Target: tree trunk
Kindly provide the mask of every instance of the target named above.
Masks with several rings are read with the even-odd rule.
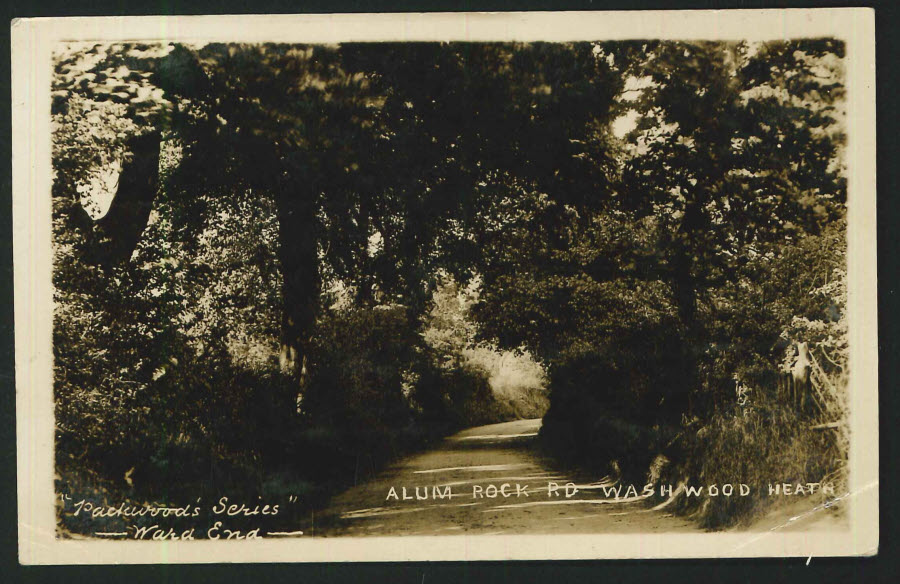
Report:
[[[319,308],[319,298],[321,286],[318,264],[318,244],[315,227],[315,211],[312,194],[294,192],[280,192],[276,198],[279,223],[279,259],[283,276],[282,291],[284,307],[282,319],[282,347],[280,361],[282,369],[293,376],[301,386],[305,382],[306,364],[311,336]]]
[[[698,376],[697,377],[699,343],[701,343],[696,313],[697,288],[691,270],[691,262],[686,249],[682,248],[677,251],[673,260],[670,284],[677,310],[678,316],[683,328],[684,341],[680,357],[684,364],[681,383],[674,393],[670,407],[679,409],[693,416],[695,408],[693,394],[697,390]]]
[[[369,256],[369,239],[370,215],[369,206],[364,195],[360,204],[360,208],[357,222],[361,235],[358,252],[359,256],[357,269],[359,275],[358,279],[357,300],[361,306],[366,306],[371,305],[374,300],[374,281],[372,271],[371,260]]]
[[[160,143],[161,138],[159,132],[152,132],[131,139],[128,145],[131,158],[123,167],[118,180],[118,188],[106,214],[95,222],[93,261],[107,267],[126,261],[131,257],[149,220],[153,204],[157,194],[159,175]]]
[[[671,286],[678,313],[679,318],[687,330],[691,330],[696,323],[696,307],[697,287],[692,272],[692,263],[687,250],[681,247],[676,253],[672,262],[672,269]]]

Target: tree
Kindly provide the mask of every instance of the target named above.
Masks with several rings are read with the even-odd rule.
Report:
[[[576,443],[591,451],[601,447],[590,436],[597,421],[611,411],[646,425],[678,423],[683,413],[702,415],[716,400],[697,398],[733,389],[733,375],[776,370],[778,337],[805,303],[787,277],[803,279],[808,253],[781,262],[794,249],[844,217],[845,182],[842,176],[842,44],[829,39],[759,44],[653,42],[601,43],[596,52],[622,80],[609,125],[594,138],[607,140],[607,152],[617,160],[619,172],[610,189],[591,206],[577,206],[551,193],[518,184],[518,206],[494,198],[493,214],[503,218],[489,232],[484,294],[478,312],[486,329],[512,345],[527,342],[549,363],[553,393],[545,429],[568,424],[585,433]],[[635,123],[617,146],[608,140],[619,120]]]
[[[709,291],[739,278],[741,271],[756,255],[774,253],[806,233],[818,233],[826,223],[842,216],[845,191],[839,159],[843,136],[839,129],[840,112],[835,108],[842,96],[840,64],[844,46],[831,39],[757,44],[709,43],[648,43],[643,57],[632,63],[634,74],[646,78],[646,87],[632,104],[638,116],[637,128],[629,135],[632,155],[625,161],[622,203],[637,216],[656,216],[663,226],[658,247],[666,253],[660,274],[669,283],[681,321],[701,353],[708,342],[704,324],[714,317],[697,313],[701,306],[710,306]],[[696,371],[698,354],[693,354],[691,370]]]
[[[332,276],[354,287],[361,301],[371,301],[374,292],[423,309],[431,290],[429,283],[441,267],[466,278],[478,260],[472,232],[477,229],[479,184],[497,174],[514,172],[572,200],[594,197],[607,176],[595,161],[605,154],[592,137],[603,124],[615,89],[604,60],[597,59],[590,45],[388,45],[327,47],[207,45],[197,50],[177,45],[159,59],[135,58],[129,46],[110,54],[96,67],[118,68],[143,78],[147,74],[173,105],[151,120],[184,144],[182,156],[166,187],[184,195],[182,222],[187,232],[204,220],[201,192],[225,194],[234,188],[274,194],[280,222],[279,258],[283,281],[285,356],[298,372],[318,308],[323,277]],[[129,233],[141,233],[141,217]]]

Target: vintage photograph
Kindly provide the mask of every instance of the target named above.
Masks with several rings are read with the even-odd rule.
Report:
[[[848,43],[841,35],[719,39],[636,36],[624,39],[282,42],[181,39],[59,40],[49,47],[50,256],[53,510],[56,541],[174,542],[235,540],[304,541],[426,536],[457,538],[480,536],[829,533],[850,536],[852,499],[851,352],[848,311],[848,140],[861,129],[848,115]]]

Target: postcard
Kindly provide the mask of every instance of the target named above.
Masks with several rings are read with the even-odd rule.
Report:
[[[875,196],[874,12],[867,9],[184,16],[22,19],[13,21],[13,180],[19,560],[24,564],[403,561],[872,555],[878,551],[878,455]]]

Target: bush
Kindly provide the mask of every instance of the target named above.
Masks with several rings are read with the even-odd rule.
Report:
[[[464,349],[462,353],[466,362],[484,370],[487,375],[496,412],[495,421],[507,421],[517,419],[539,418],[545,414],[549,406],[546,374],[543,367],[526,351],[500,351],[493,347],[482,344],[472,348]]]
[[[451,275],[443,273],[432,297],[430,308],[424,319],[422,335],[432,357],[433,365],[442,370],[447,386],[446,398],[450,399],[448,414],[458,425],[468,426],[543,416],[547,409],[546,378],[543,366],[526,350],[500,350],[492,343],[478,340],[478,325],[474,322],[471,310],[478,302],[481,280],[476,278],[463,288]]]
[[[617,460],[628,475],[643,473],[654,456],[660,428],[677,425],[685,408],[679,401],[687,394],[683,369],[683,353],[677,328],[653,327],[629,331],[618,331],[606,342],[579,352],[564,353],[552,366],[550,372],[550,407],[544,419],[542,435],[555,452],[595,468],[600,468]]]
[[[441,373],[443,380],[440,384],[447,404],[446,417],[457,427],[464,427],[480,425],[501,421],[504,417],[500,405],[495,399],[493,395],[487,370],[471,363],[466,363]]]
[[[332,477],[350,467],[352,472],[361,458],[370,467],[377,466],[400,452],[405,446],[399,442],[399,431],[414,424],[414,409],[411,399],[414,388],[410,384],[410,374],[420,357],[421,344],[404,306],[327,311],[319,320],[307,364],[309,374],[299,404],[307,464]]]
[[[205,488],[246,490],[255,488],[264,467],[278,465],[290,451],[297,421],[290,407],[296,392],[289,379],[274,370],[250,371],[233,365],[228,356],[210,351],[198,356],[185,346],[169,346],[167,364],[150,371],[134,371],[120,377],[105,376],[92,391],[85,391],[62,376],[57,376],[57,455],[59,462],[75,457],[125,489],[124,474],[128,472],[132,485],[128,490],[149,497],[207,492]]]
[[[812,430],[791,411],[778,403],[758,402],[747,413],[719,411],[697,431],[686,434],[677,463],[665,471],[670,482],[684,482],[695,486],[700,485],[745,483],[752,488],[749,496],[682,498],[676,504],[675,510],[693,514],[703,527],[717,529],[748,524],[768,511],[779,499],[768,495],[768,483],[799,483],[820,482],[830,471],[827,436]]]

